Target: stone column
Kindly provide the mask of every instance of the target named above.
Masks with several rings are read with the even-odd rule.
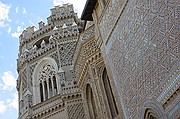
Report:
[[[46,78],[47,82],[46,80],[47,84],[48,96],[48,100],[50,98],[50,94],[49,87],[49,80],[47,79]]]
[[[60,73],[56,74],[55,78],[56,77],[55,81],[56,79],[57,89],[57,94],[60,94],[61,90],[60,85],[60,81],[59,74]]]

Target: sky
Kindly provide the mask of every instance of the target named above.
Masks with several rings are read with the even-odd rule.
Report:
[[[19,36],[22,32],[25,29],[30,26],[36,26],[36,28],[38,28],[38,24],[42,19],[46,24],[47,22],[46,18],[50,15],[50,9],[54,6],[61,5],[67,3],[72,3],[74,6],[75,12],[78,13],[79,18],[85,5],[86,0],[0,0],[0,119],[17,119],[18,115],[18,94],[16,88],[16,82],[18,75],[17,70],[16,72],[17,66],[17,58],[19,43]]]

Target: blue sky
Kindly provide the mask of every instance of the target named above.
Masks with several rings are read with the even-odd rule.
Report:
[[[42,20],[46,23],[46,19],[50,14],[50,10],[53,6],[65,4],[63,3],[71,3],[73,4],[78,15],[80,17],[81,14],[86,1],[87,0],[0,0],[0,118],[3,119],[17,119],[18,101],[18,97],[16,89],[16,84],[17,74],[16,67],[17,69],[16,62],[18,51],[19,40],[18,38],[22,31],[29,26],[38,26],[38,22]]]

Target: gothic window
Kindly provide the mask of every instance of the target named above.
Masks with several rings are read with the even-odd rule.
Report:
[[[146,109],[144,117],[144,119],[159,119],[157,114],[154,110],[150,109]]]
[[[88,108],[90,119],[96,119],[97,115],[97,113],[95,105],[95,100],[94,99],[92,90],[89,84],[87,84],[86,91],[86,95]]]
[[[43,87],[41,82],[40,85],[40,95],[41,103],[44,99],[43,98]]]
[[[50,58],[43,58],[45,59],[40,62],[39,62],[37,66],[36,66],[32,75],[33,90],[33,94],[36,94],[33,97],[33,103],[35,104],[40,103],[48,99],[57,94],[58,94],[59,90],[58,86],[59,80],[56,79],[56,74],[58,70],[58,67],[54,59]]]
[[[52,65],[48,64],[46,65],[44,65],[39,73],[39,82],[40,96],[40,100],[41,102],[47,99],[52,97],[53,96],[57,94],[57,84],[55,74],[55,69]]]
[[[112,90],[111,84],[110,83],[109,78],[107,74],[106,67],[103,72],[103,75],[102,76],[104,88],[107,99],[108,106],[109,106],[112,118],[116,117],[118,113],[117,107],[115,101],[114,96]]]

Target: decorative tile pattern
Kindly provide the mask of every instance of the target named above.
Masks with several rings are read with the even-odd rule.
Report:
[[[103,16],[103,18],[102,18],[100,23],[99,24],[100,29],[103,40],[106,42],[107,38],[106,36],[108,35],[109,36],[112,31],[115,24],[118,18],[118,17],[121,13],[122,9],[126,3],[128,1],[126,0],[114,0],[114,4],[115,2],[116,4],[111,5],[108,7],[107,8]],[[117,12],[118,11],[120,12]]]
[[[157,92],[154,91],[159,88],[162,84],[166,82],[171,75],[173,71],[177,70],[178,67],[180,67],[180,53],[179,55],[180,47],[179,30],[178,26],[180,26],[179,17],[180,17],[179,4],[178,0],[129,0],[129,1],[112,34],[107,45],[110,48],[107,52],[108,58],[110,62],[110,66],[116,78],[120,85],[118,86],[121,88],[125,105],[126,105],[128,114],[130,118],[134,118],[139,110],[139,106],[145,98],[150,96]],[[101,30],[103,38],[108,37],[109,33],[105,32]],[[112,22],[110,21],[105,21],[106,22]]]
[[[77,42],[75,41],[71,41],[73,42],[69,42],[62,44],[60,44],[59,48],[60,58],[61,66],[73,65],[72,64],[72,60],[74,52],[74,51],[76,47]]]
[[[78,104],[69,105],[67,108],[69,119],[84,119],[85,117],[84,109],[83,108],[83,104],[82,103],[78,103]]]

